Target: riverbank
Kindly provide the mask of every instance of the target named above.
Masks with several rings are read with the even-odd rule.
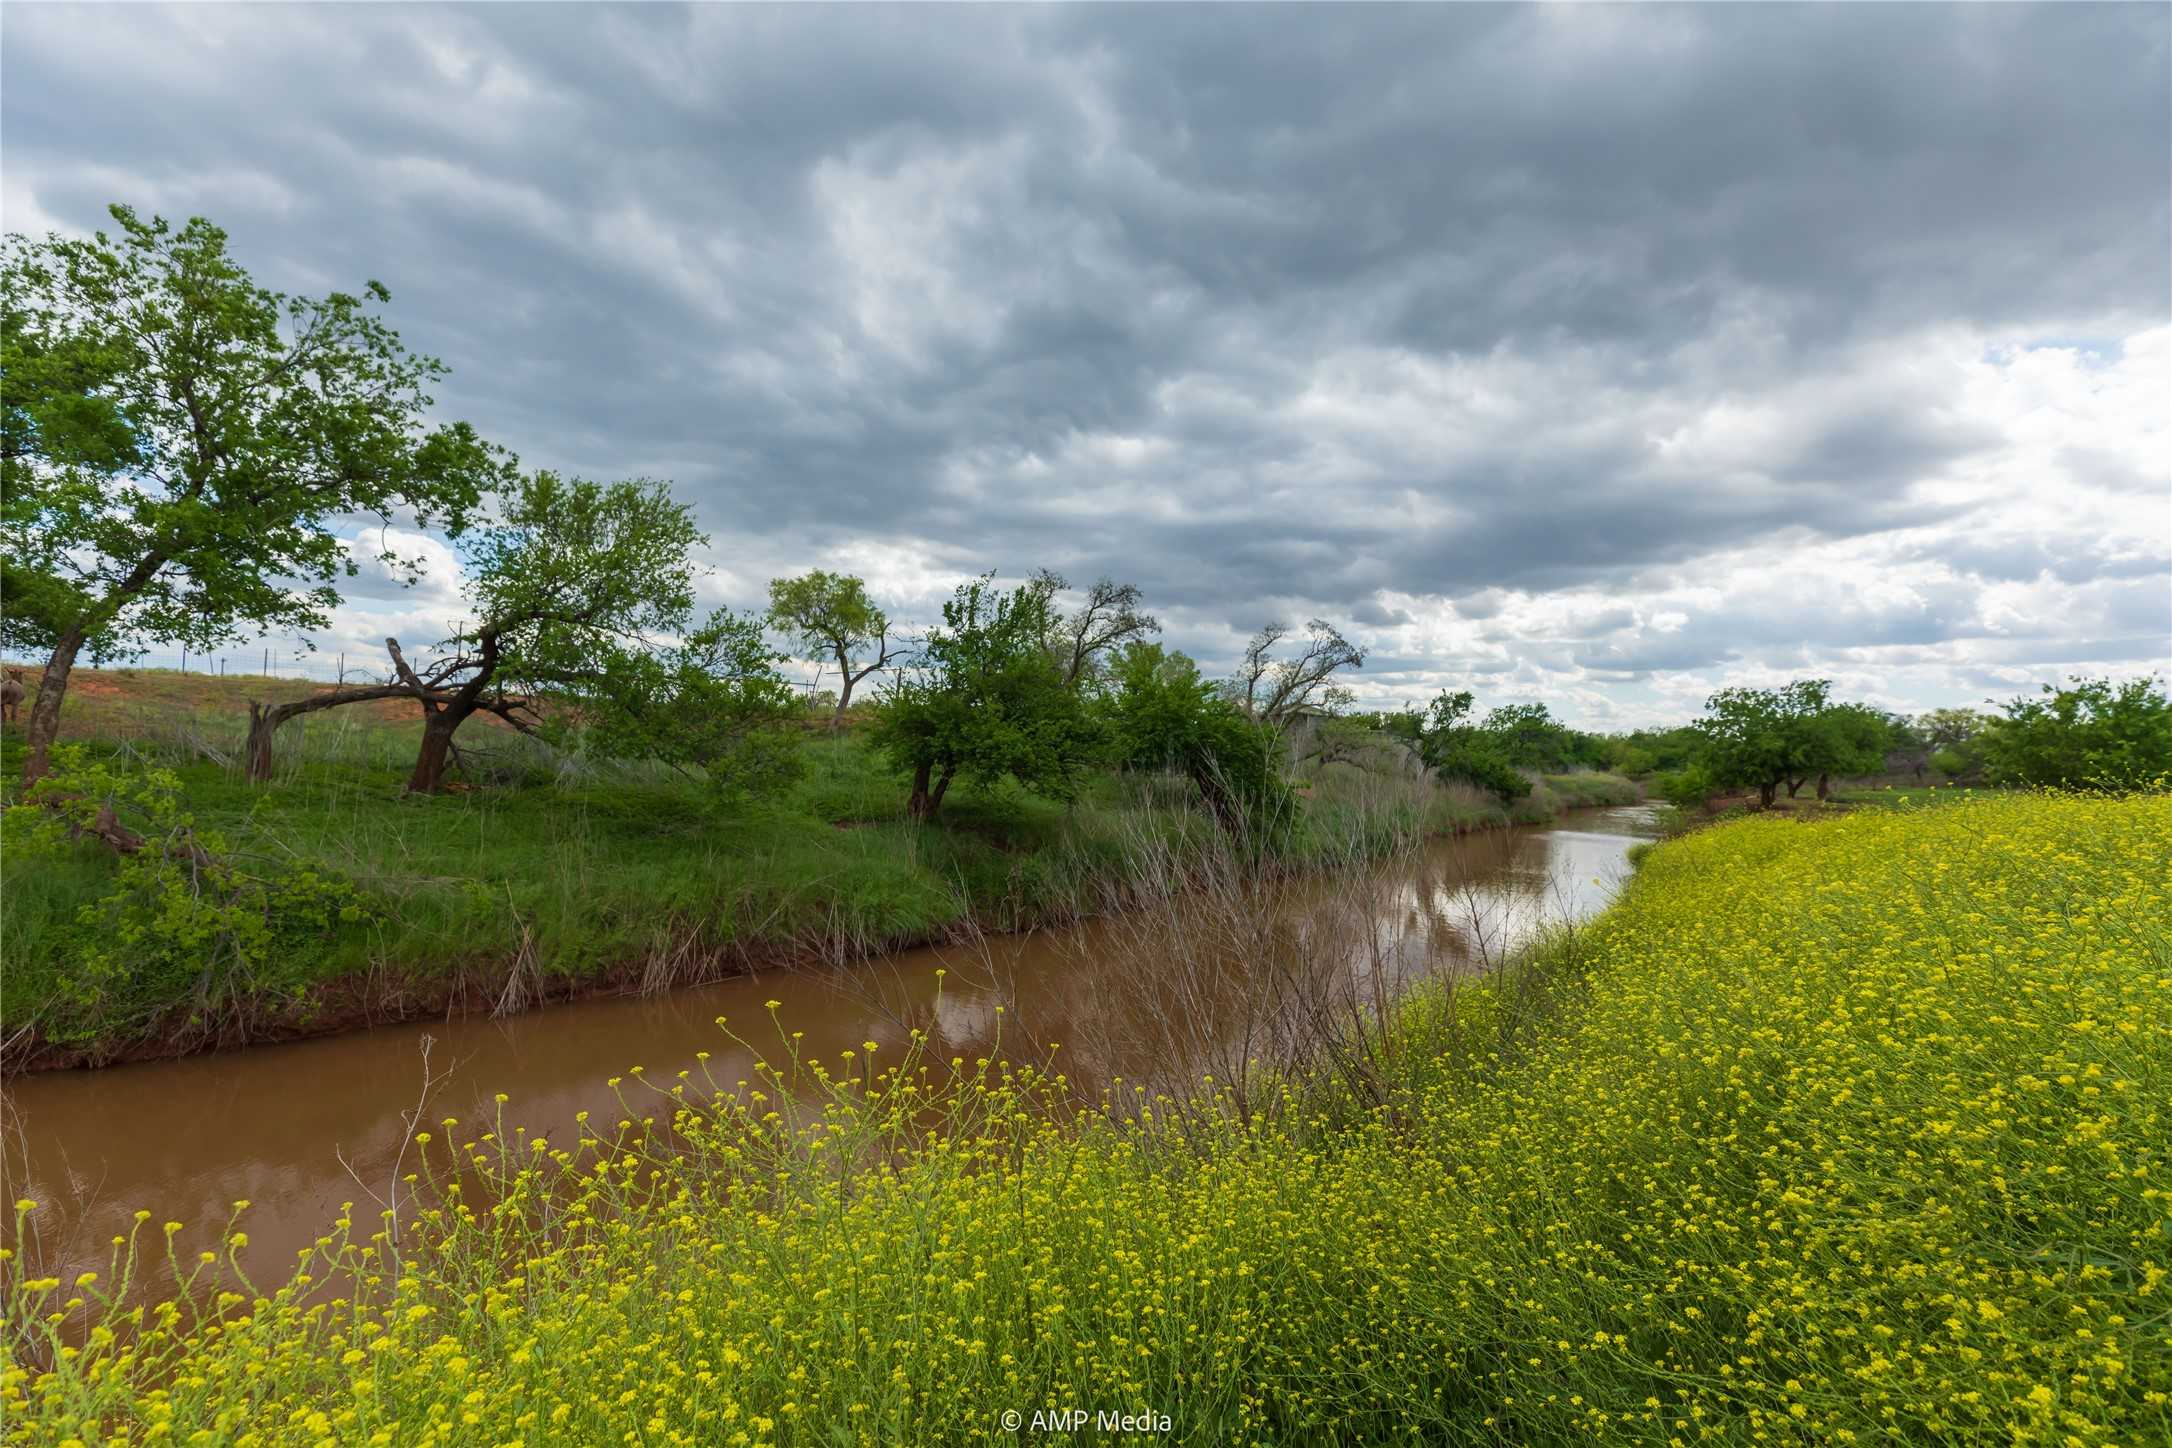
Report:
[[[311,1276],[84,1334],[84,1351],[58,1361],[36,1345],[95,1323],[112,1276],[70,1287],[12,1270],[5,1297],[18,1364],[0,1373],[12,1433],[36,1442],[142,1425],[219,1441],[554,1441],[939,1443],[1013,1440],[1004,1413],[1059,1407],[1151,1414],[1171,1441],[1567,1441],[1598,1437],[2114,1443],[2164,1437],[2172,1356],[2161,1322],[2169,1259],[2155,1160],[2171,1124],[2158,1086],[2172,1075],[2172,891],[2154,863],[2172,856],[2172,800],[2020,798],[1796,821],[1742,820],[1659,846],[1613,911],[1496,976],[1421,990],[1368,1045],[1366,1073],[1347,1054],[1244,1102],[1223,1086],[1089,1111],[999,1050],[949,1069],[909,1047],[892,1070],[867,1053],[795,1060],[787,1021],[734,1026],[773,1039],[774,1078],[623,1082],[623,1119],[530,1145],[501,1122],[432,1123],[408,1160],[425,1181],[506,1201],[506,1211],[403,1213],[396,1271],[366,1217],[332,1229],[302,1271],[355,1271],[365,1286],[336,1304],[304,1305]],[[204,1244],[143,1228],[131,1252],[191,1264]],[[196,1278],[233,1277],[247,1213]]]
[[[127,882],[110,853],[91,843],[41,850],[26,843],[39,822],[11,814],[2,825],[9,902],[0,933],[8,974],[2,1074],[150,1059],[460,1013],[508,1013],[607,993],[660,991],[768,967],[858,960],[912,947],[1062,923],[1154,900],[1183,885],[1184,862],[1218,846],[1213,823],[1193,805],[1184,780],[1100,774],[1069,807],[1012,790],[958,786],[932,826],[904,819],[905,785],[854,733],[809,732],[806,775],[775,805],[720,812],[696,784],[665,771],[584,766],[501,730],[471,740],[464,788],[441,798],[400,795],[419,727],[384,710],[346,710],[283,736],[274,780],[250,786],[235,775],[247,695],[290,697],[311,686],[144,671],[89,673],[80,682],[91,761],[132,782],[162,776],[173,816],[231,861],[254,893],[205,903]],[[1335,767],[1315,778],[1296,815],[1276,826],[1266,867],[1295,873],[1348,867],[1414,835],[1448,834],[1555,816],[1570,806],[1637,798],[1636,786],[1609,776],[1559,776],[1512,812],[1467,792]],[[20,740],[9,736],[0,759],[10,778],[20,763]]]

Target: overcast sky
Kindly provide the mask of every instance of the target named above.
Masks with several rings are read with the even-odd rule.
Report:
[[[2172,11],[2163,6],[1423,8],[52,7],[0,8],[0,198],[8,231],[92,230],[109,202],[219,222],[260,282],[314,292],[383,280],[402,334],[452,366],[438,401],[538,467],[671,478],[713,533],[714,598],[754,605],[771,577],[817,565],[860,572],[896,617],[925,621],[956,580],[987,568],[1136,581],[1178,645],[1223,670],[1261,621],[1326,615],[1370,647],[1360,697],[1390,705],[1470,686],[1484,705],[1535,698],[1590,728],[1689,717],[1714,686],[1818,674],[1890,708],[1976,702],[2073,671],[2143,673],[2172,657]],[[414,594],[362,579],[323,647],[444,636],[459,610],[444,567]]]

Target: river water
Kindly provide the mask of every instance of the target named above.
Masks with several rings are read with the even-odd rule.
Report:
[[[55,1276],[106,1265],[107,1243],[138,1207],[185,1224],[184,1257],[213,1242],[237,1200],[248,1200],[246,1262],[261,1287],[278,1278],[349,1200],[360,1223],[391,1180],[411,1120],[488,1120],[505,1092],[505,1122],[564,1139],[578,1111],[617,1116],[610,1079],[637,1067],[663,1083],[707,1050],[710,1075],[722,1083],[749,1076],[757,1049],[774,1056],[781,1032],[801,1032],[800,1052],[828,1061],[876,1041],[878,1060],[895,1060],[915,1028],[930,1034],[933,1055],[1045,1060],[1053,1042],[1059,1067],[1090,1093],[1113,1080],[1165,1082],[1270,1048],[1291,1011],[1287,980],[1324,971],[1389,994],[1414,977],[1485,969],[1545,922],[1582,919],[1604,907],[1626,877],[1628,847],[1654,833],[1650,808],[1630,806],[1577,811],[1559,823],[1438,840],[1378,870],[1282,883],[1266,896],[919,950],[839,969],[772,971],[654,997],[596,998],[501,1020],[473,1017],[383,1027],[342,1036],[181,1059],[29,1076],[9,1085],[3,1202],[25,1195],[41,1202],[36,1257]],[[1282,988],[1251,968],[1225,969],[1232,957],[1280,961]]]

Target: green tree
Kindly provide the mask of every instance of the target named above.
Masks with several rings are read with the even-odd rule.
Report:
[[[1909,750],[1911,768],[1920,783],[1926,768],[1935,769],[1949,779],[1969,774],[1980,766],[1980,740],[1993,720],[1978,711],[1964,708],[1942,708],[1924,713],[1908,723],[1912,741],[1898,746]]]
[[[785,657],[765,643],[763,615],[718,609],[678,643],[659,649],[619,647],[602,656],[602,668],[560,685],[554,701],[566,705],[543,729],[580,727],[585,747],[608,758],[641,758],[701,768],[716,803],[729,808],[775,795],[801,776],[804,764],[799,748],[800,701],[794,687],[775,668]]]
[[[890,665],[904,650],[888,639],[889,619],[867,596],[864,581],[856,576],[815,570],[795,578],[774,580],[770,586],[770,625],[792,636],[802,656],[816,662],[833,662],[840,677],[832,728],[840,727],[856,686],[870,675]]]
[[[2172,775],[2172,706],[2158,677],[2146,676],[2115,684],[2110,678],[2074,676],[2064,688],[2044,684],[2035,696],[2019,696],[2002,705],[2003,715],[1978,737],[1988,778],[2003,784],[2129,788],[2144,787]]]
[[[1507,733],[1468,722],[1475,698],[1469,691],[1441,692],[1416,726],[1421,758],[1440,777],[1460,780],[1488,790],[1507,803],[1531,793],[1532,784],[1511,759]]]
[[[1489,712],[1482,728],[1496,736],[1504,755],[1517,767],[1553,772],[1599,764],[1604,757],[1602,743],[1597,737],[1571,729],[1552,717],[1546,705],[1537,703],[1504,705]]]
[[[461,545],[466,591],[476,622],[419,672],[389,640],[397,676],[424,708],[424,733],[408,788],[413,793],[440,791],[457,729],[478,711],[495,713],[521,728],[537,727],[541,698],[553,695],[575,706],[613,698],[614,687],[639,676],[639,658],[686,629],[693,602],[693,548],[706,543],[687,506],[673,499],[665,483],[635,479],[607,485],[543,471],[521,478],[503,493],[497,519],[472,531]]]
[[[0,415],[0,550],[10,561],[5,583],[23,586],[26,627],[52,642],[29,725],[25,782],[43,774],[72,669],[83,648],[145,638],[203,649],[265,629],[322,627],[339,598],[333,582],[358,566],[332,524],[355,514],[460,530],[485,489],[505,476],[510,461],[461,422],[427,428],[428,385],[445,373],[440,362],[410,353],[369,308],[390,298],[376,281],[355,294],[296,299],[258,287],[228,253],[226,233],[199,217],[178,228],[113,206],[117,237],[27,239],[11,234],[0,254],[0,371],[7,379]],[[379,561],[411,581],[421,563],[384,548]]]
[[[1827,688],[1824,681],[1798,681],[1781,691],[1737,687],[1720,690],[1708,698],[1706,716],[1697,723],[1707,743],[1700,762],[1717,785],[1756,787],[1762,806],[1770,808],[1780,786],[1798,765],[1797,723],[1808,713],[1823,706]]]
[[[1836,774],[1851,776],[1880,773],[1895,733],[1893,720],[1883,712],[1862,704],[1843,703],[1827,706],[1810,723],[1804,767],[1816,772],[1816,796],[1822,801],[1830,796],[1830,778]]]
[[[908,812],[918,820],[933,819],[955,777],[987,782],[1007,775],[1028,789],[1060,800],[1073,798],[1081,774],[1100,746],[1100,732],[1081,695],[1069,687],[1044,645],[1051,632],[1048,592],[1030,583],[1008,593],[994,588],[991,573],[961,586],[943,608],[943,625],[929,633],[913,672],[891,684],[880,699],[873,739],[892,761],[913,773]]]
[[[1275,729],[1248,719],[1183,653],[1135,639],[1115,652],[1110,664],[1110,685],[1104,697],[1113,757],[1127,769],[1175,769],[1190,776],[1202,800],[1224,828],[1236,834],[1287,814],[1291,800],[1280,766],[1283,745]]]

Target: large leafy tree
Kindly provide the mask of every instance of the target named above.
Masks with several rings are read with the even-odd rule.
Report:
[[[464,424],[426,425],[440,362],[411,353],[371,309],[390,300],[380,283],[316,298],[291,297],[257,286],[228,252],[226,233],[200,217],[178,227],[113,206],[116,232],[85,239],[8,237],[0,257],[0,549],[8,557],[6,584],[23,583],[29,631],[50,639],[49,656],[30,720],[26,781],[43,774],[73,665],[85,646],[148,639],[206,648],[269,628],[319,628],[339,599],[334,583],[358,565],[334,526],[356,514],[460,530],[484,490],[504,476],[511,463]],[[412,579],[420,562],[384,550],[381,562]]]
[[[2036,696],[2019,696],[2002,705],[2003,713],[1977,736],[1989,778],[1999,783],[2120,788],[2141,787],[2172,776],[2172,705],[2159,678],[2145,676],[2118,683],[2106,678],[2076,676],[2063,687],[2043,684]]]
[[[1101,742],[1101,730],[1044,646],[1051,630],[1048,591],[1031,583],[1007,592],[994,587],[992,573],[960,586],[943,608],[943,624],[929,633],[914,671],[885,690],[877,713],[874,741],[895,763],[913,773],[907,811],[916,819],[932,819],[957,776],[984,782],[1007,776],[1029,789],[1056,799],[1070,799]]]
[[[1795,725],[1806,711],[1822,706],[1826,691],[1822,681],[1797,681],[1783,691],[1739,687],[1720,690],[1707,698],[1706,715],[1697,723],[1706,743],[1701,763],[1717,784],[1758,788],[1761,804],[1769,808],[1796,761]]]
[[[870,675],[888,666],[905,651],[902,644],[889,638],[890,620],[868,597],[862,578],[815,569],[805,575],[771,582],[769,620],[772,626],[792,637],[802,656],[817,662],[835,663],[840,679],[832,728],[840,726],[856,686]]]
[[[1828,679],[1794,680],[1779,691],[1736,687],[1719,691],[1708,699],[1706,716],[1696,724],[1707,745],[1700,762],[1718,784],[1757,787],[1762,805],[1769,807],[1784,783],[1792,797],[1804,783],[1816,778],[1821,799],[1828,792],[1831,775],[1870,772],[1879,767],[1892,732],[1884,716],[1867,706],[1834,702]]]
[[[394,674],[389,683],[328,690],[265,710],[252,705],[251,774],[268,773],[271,731],[295,715],[378,698],[412,698],[423,711],[424,729],[408,792],[442,791],[461,725],[483,712],[519,730],[565,741],[577,731],[591,738],[599,753],[705,764],[716,762],[726,739],[744,726],[783,712],[789,686],[773,672],[776,655],[761,643],[761,619],[721,612],[693,625],[694,547],[707,540],[664,483],[638,479],[604,485],[544,471],[516,479],[500,494],[494,519],[473,529],[461,542],[464,590],[472,613],[469,625],[412,661],[396,639],[386,639]]]
[[[474,530],[460,547],[473,624],[432,661],[417,669],[392,647],[396,674],[425,708],[424,733],[408,788],[412,793],[440,790],[457,729],[477,712],[493,712],[524,728],[540,723],[539,700],[551,695],[577,710],[584,702],[599,708],[620,694],[615,684],[633,679],[641,657],[687,629],[693,604],[693,547],[706,543],[687,506],[673,499],[666,484],[643,479],[603,484],[542,471],[523,478],[505,492],[497,519]]]

